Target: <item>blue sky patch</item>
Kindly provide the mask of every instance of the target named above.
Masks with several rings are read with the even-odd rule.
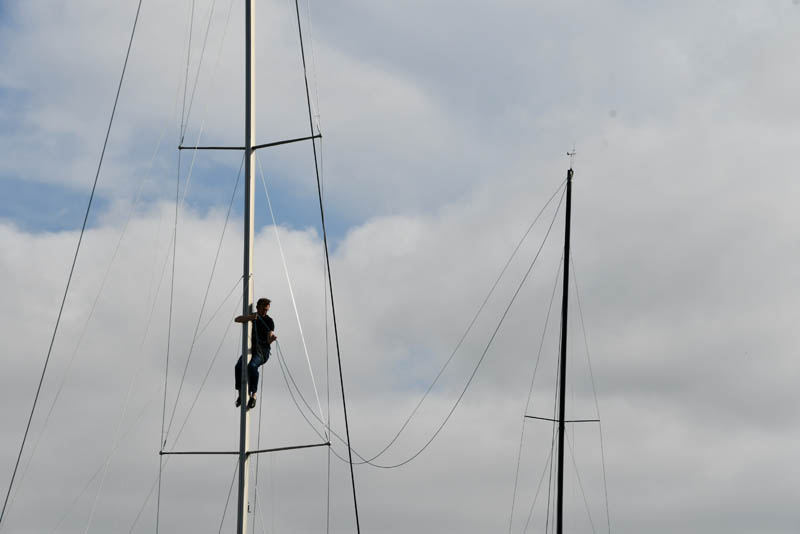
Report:
[[[47,232],[77,229],[82,225],[89,198],[87,190],[78,190],[53,184],[6,178],[0,181],[0,219],[9,220],[22,229],[29,232]],[[105,199],[96,195],[93,201],[92,214],[99,214],[109,205]],[[90,217],[90,223],[96,217]]]

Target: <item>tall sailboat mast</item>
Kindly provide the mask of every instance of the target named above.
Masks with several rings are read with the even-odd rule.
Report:
[[[563,534],[563,498],[564,464],[565,420],[566,376],[567,362],[566,358],[567,342],[568,297],[570,252],[571,200],[573,171],[571,166],[567,174],[565,239],[564,244],[562,305],[560,351],[558,436],[557,479],[556,530],[557,534]]]
[[[245,183],[244,229],[243,290],[243,316],[252,313],[253,295],[252,276],[254,220],[254,179],[255,157],[253,146],[255,135],[255,113],[254,96],[255,80],[254,57],[254,23],[253,12],[254,0],[245,0],[245,146],[244,161]],[[240,408],[240,431],[238,477],[237,534],[247,534],[248,501],[249,491],[248,484],[249,428],[247,364],[251,357],[250,335],[253,324],[245,320],[242,324],[242,355],[240,396],[242,400]]]

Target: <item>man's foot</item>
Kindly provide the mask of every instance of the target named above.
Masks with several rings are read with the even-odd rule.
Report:
[[[249,410],[255,407],[256,405],[256,398],[255,396],[251,396],[249,399],[247,406]]]
[[[238,396],[235,402],[235,405],[237,408],[241,406],[241,398],[239,397]]]

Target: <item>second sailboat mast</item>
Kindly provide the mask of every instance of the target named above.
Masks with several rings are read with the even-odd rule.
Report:
[[[557,489],[556,524],[556,534],[563,534],[563,498],[564,464],[565,422],[566,376],[566,367],[568,300],[570,244],[571,210],[571,200],[573,169],[569,168],[567,175],[565,235],[563,261],[564,265],[563,276],[561,329],[560,349],[559,402],[558,430]]]

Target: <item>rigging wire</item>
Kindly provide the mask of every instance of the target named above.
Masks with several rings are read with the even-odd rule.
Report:
[[[275,471],[274,466],[274,455],[269,455],[270,463],[270,500],[271,512],[270,516],[271,522],[271,530],[273,534],[277,532],[275,528],[275,501],[274,478]],[[263,525],[263,519],[262,522]]]
[[[150,501],[150,499],[157,486],[159,480],[160,472],[161,468],[159,468],[159,472],[151,485],[150,489],[134,519],[128,532],[128,534],[132,533],[145,509]],[[164,462],[164,469],[168,465],[170,458],[169,456]]]
[[[149,399],[142,408],[132,423],[128,427],[125,433],[115,442],[114,446],[107,456],[103,460],[103,462],[88,480],[79,494],[75,498],[53,528],[52,531],[54,533],[58,531],[63,523],[89,488],[91,484],[101,473],[107,458],[116,452],[127,437],[137,426],[146,412],[155,397],[151,395]],[[156,389],[160,390],[160,386]],[[160,391],[155,392],[159,393]]]
[[[330,406],[330,368],[328,328],[327,299],[327,292],[323,291],[325,298],[325,351],[326,373],[327,416],[326,420],[330,423],[331,418],[330,415],[331,411]],[[326,498],[326,534],[330,534],[331,505],[330,507],[331,487],[331,447],[328,447],[327,454],[327,479]],[[323,273],[323,281],[327,284],[327,278]]]
[[[308,33],[309,41],[309,46],[311,53],[312,74],[314,79],[315,101],[317,113],[315,116],[318,131],[321,131],[321,115],[319,101],[319,85],[317,77],[316,58],[313,36],[313,27],[311,13],[311,3],[307,0],[306,4],[307,12],[307,17],[309,29]],[[322,167],[322,158],[321,145],[320,148],[320,164]]]
[[[143,366],[144,360],[140,360],[139,365],[136,371],[130,381],[123,405],[122,413],[119,419],[116,430],[113,437],[111,446],[112,452],[108,455],[104,464],[101,479],[87,520],[87,524],[83,534],[88,534],[99,500],[100,495],[104,486],[107,474],[113,457],[113,453],[117,448],[122,431],[122,427],[134,386],[141,370]]]
[[[131,380],[124,404],[122,415],[116,433],[116,437],[112,445],[112,450],[107,457],[103,470],[103,474],[87,524],[86,532],[88,533],[100,493],[103,487],[107,470],[114,453],[119,446],[121,427],[133,387],[134,383],[140,372],[143,366],[144,361],[140,359],[140,365]],[[230,329],[230,324],[217,348],[217,349],[207,372],[192,403],[185,419],[176,437],[176,442],[182,432],[197,401],[200,393],[210,372]],[[146,331],[142,343],[143,344],[146,337]],[[145,412],[141,411],[139,418]],[[225,300],[230,297],[230,293]]]
[[[319,89],[316,74],[316,59],[313,44],[312,30],[313,31],[311,15],[310,3],[306,1],[306,18],[309,27],[308,36],[312,58],[311,65],[312,76],[314,79],[314,104],[311,103],[310,90],[306,93],[307,102],[312,109],[310,115],[316,122],[317,133],[321,131],[320,123],[319,104]],[[306,87],[308,84],[308,77],[305,59],[304,42],[300,20],[300,11],[298,2],[295,0],[286,0],[290,10],[294,11],[296,15],[298,24],[297,25],[298,31],[296,35],[296,42],[301,53],[299,58],[301,67],[303,70]],[[313,108],[316,108],[317,113],[313,113]]]
[[[172,267],[171,272],[167,338],[165,364],[161,429],[159,448],[160,452],[166,444],[165,424],[166,416],[166,407],[168,392],[168,377],[170,353],[172,334],[175,269],[177,250],[177,237],[180,191],[180,180],[181,154],[178,150],[177,164],[175,210],[172,244]],[[155,528],[156,534],[159,532],[162,477],[164,460],[162,455],[159,455],[159,463],[158,486],[156,510],[156,519]],[[187,179],[187,185],[186,189],[188,189],[188,176]],[[193,14],[194,3],[191,10]]]
[[[167,349],[164,392],[164,406],[162,412],[162,426],[159,450],[163,450],[166,444],[167,436],[164,431],[164,423],[166,416],[167,383],[169,366],[169,354],[171,338],[174,288],[175,265],[177,253],[177,240],[178,214],[183,205],[188,191],[191,178],[198,151],[195,149],[187,176],[183,197],[179,202],[181,158],[181,151],[178,150],[177,167],[175,221],[173,234],[172,275],[171,280],[167,344]],[[186,105],[186,98],[188,87],[188,77],[191,54],[191,42],[193,31],[195,3],[193,0],[192,4],[189,29],[189,40],[187,48],[187,58],[185,74],[179,145],[182,145],[185,135],[188,121]],[[158,534],[160,513],[161,480],[163,468],[163,458],[159,455],[159,474],[156,519],[156,534]],[[227,27],[227,21],[220,45],[217,62],[218,67]],[[204,119],[199,129],[195,147],[199,145],[205,123]],[[206,32],[206,40],[210,27],[211,14]],[[198,64],[198,78],[200,68],[201,64]],[[216,75],[216,66],[212,77]],[[176,407],[179,396],[180,390],[176,400]],[[169,422],[171,427],[172,421],[172,415]],[[203,55],[205,50],[205,41],[203,47]],[[230,9],[229,7],[228,21],[230,17]],[[187,365],[190,355],[187,359]]]
[[[210,29],[214,6],[212,6],[210,13],[198,66],[197,75],[195,79],[193,90],[180,139],[180,145],[183,144],[194,99],[194,94],[198,84],[200,71],[205,53],[206,45]],[[215,82],[221,58],[231,14],[233,1],[231,0],[225,25],[218,49],[216,61],[210,77],[212,84]],[[193,154],[189,170],[184,188],[184,193],[181,203],[181,211],[188,191],[194,165],[199,151],[195,148]],[[199,128],[195,146],[199,146],[205,123],[205,118],[203,118]],[[204,116],[208,113],[208,102],[206,102],[203,112]],[[184,87],[184,99],[188,88]],[[189,59],[187,56],[187,70]]]
[[[186,116],[186,99],[188,91],[188,84],[190,65],[193,32],[194,20],[194,16],[196,1],[192,0],[190,12],[189,29],[186,65],[185,69],[184,84],[180,130],[179,136],[181,145],[185,134],[186,128],[185,118]]]
[[[561,270],[561,263],[563,260],[563,256],[559,263],[547,312],[535,363],[528,395],[523,414],[527,413],[532,395],[534,385],[541,358],[545,338],[557,288]],[[526,420],[523,416],[523,421],[519,446],[513,493],[511,510],[509,522],[509,534],[511,534],[518,484],[524,438]]]
[[[551,440],[551,447],[547,456],[544,467],[540,476],[539,482],[529,511],[523,532],[527,531],[532,515],[533,510],[538,499],[546,474],[548,473],[548,469],[552,464],[552,458],[555,444],[554,440]]]
[[[166,262],[169,258],[169,256],[166,257],[164,265],[162,269],[162,273],[159,284],[156,289],[155,295],[153,297],[152,303],[145,328],[142,337],[140,344],[139,351],[142,352],[143,348],[151,327],[158,296],[160,294],[161,286],[161,282],[163,282],[164,275],[166,267]],[[59,525],[65,520],[70,510],[74,507],[78,500],[88,488],[89,485],[100,472],[102,465],[97,471],[90,479],[76,500],[72,504],[65,515],[59,522]],[[212,317],[209,321],[213,320],[213,319],[227,300],[228,300],[238,286],[239,280],[233,288],[223,302],[217,309],[214,313]],[[155,482],[154,485],[151,489],[147,497],[147,501],[148,500],[155,486]],[[190,414],[193,407],[197,400],[196,396],[194,402],[192,406],[189,411]],[[137,418],[137,421],[144,413],[144,408]],[[119,446],[119,442],[112,451],[113,454]],[[142,508],[137,516],[137,521],[143,510]],[[201,334],[210,323],[210,322],[201,330]],[[221,347],[217,347],[217,353],[215,353],[215,358],[219,351]],[[181,427],[181,431],[178,432],[177,436],[180,436],[183,427]],[[204,379],[203,384],[208,376],[208,372]],[[169,461],[169,457],[165,461],[165,465]],[[152,398],[147,404],[149,405],[150,402],[152,402]],[[124,439],[124,435],[120,440]],[[184,420],[184,427],[186,423]],[[57,525],[56,530],[59,529]],[[159,387],[159,392],[161,389]]]
[[[324,436],[308,418],[305,413],[301,408],[293,391],[291,385],[293,385],[299,396],[313,417],[317,419],[323,425],[326,423],[318,418],[303,396],[289,370],[278,341],[276,341],[276,350],[283,377],[292,400],[299,412],[319,438],[325,440]],[[342,438],[331,429],[327,429],[336,437],[345,444],[347,442]],[[343,457],[336,455],[343,461],[348,462]]]
[[[390,465],[378,465],[370,462],[371,466],[387,469],[399,467],[408,463],[417,457],[429,446],[442,430],[456,409],[472,382],[486,355],[510,310],[512,306],[533,269],[549,236],[559,211],[564,195],[562,194],[552,220],[539,248],[534,258],[510,300],[480,357],[471,375],[462,391],[445,419],[425,445],[409,458],[396,464]]]
[[[316,114],[313,114],[308,82],[307,70],[298,2],[295,0],[295,11],[297,18],[298,36],[298,42],[301,53],[301,61],[304,77],[309,116],[310,132],[314,134],[314,123],[315,119],[317,132],[321,133],[321,126],[319,98],[319,86],[316,76],[316,59],[313,41],[313,31],[310,2],[306,2],[308,24],[309,28],[308,35],[311,54],[312,72],[314,79]],[[328,297],[326,289],[329,282],[323,261],[323,289],[324,299],[325,349],[327,411],[326,420],[330,423],[330,380],[328,324]],[[321,138],[319,138],[319,154],[317,154],[316,140],[312,139],[314,150],[315,170],[317,171],[320,200],[321,203],[324,193],[323,155]],[[328,446],[327,457],[327,481],[326,504],[326,533],[330,532],[330,489],[331,448]],[[319,164],[317,167],[317,155],[319,155]]]
[[[228,294],[218,306],[206,323],[200,330],[197,337],[203,336],[202,335],[211,324],[228,300],[239,286],[244,276],[240,276],[234,285],[231,289]]]
[[[254,469],[254,489],[255,493],[253,514],[255,519],[255,511],[257,510],[261,518],[262,526],[265,526],[263,519],[261,516],[261,507],[259,506],[259,491],[258,480],[260,459],[260,455],[256,455],[256,459]],[[263,418],[263,396],[262,401],[259,405],[257,440],[256,450],[261,450],[261,434]],[[263,393],[264,387],[264,377],[265,373],[262,372],[260,378],[261,386],[260,388]],[[256,523],[254,518],[252,529],[253,534],[255,534]]]
[[[213,0],[209,10],[208,21],[206,27],[205,33],[194,81],[190,99],[185,119],[184,132],[188,127],[189,120],[196,92],[198,86],[199,78],[209,36],[214,11],[216,4],[216,0]]]
[[[166,444],[165,424],[166,416],[166,406],[168,394],[168,377],[172,331],[174,299],[174,291],[175,271],[177,252],[177,237],[179,214],[183,201],[180,197],[181,151],[179,150],[177,156],[176,188],[174,220],[172,242],[172,263],[170,283],[170,291],[165,364],[161,432],[159,446],[159,451],[162,451]],[[184,137],[185,129],[184,121],[186,109],[186,96],[188,85],[188,76],[191,53],[191,43],[193,31],[195,2],[192,0],[187,53],[186,72],[185,76],[179,141],[181,145]],[[155,530],[159,534],[162,477],[164,460],[159,454],[159,467]],[[194,157],[187,177],[187,181],[184,191],[184,199],[188,190],[189,182],[194,162]]]
[[[540,210],[525,231],[492,285],[455,346],[450,355],[405,421],[396,434],[383,449],[363,463],[372,462],[382,455],[395,443],[417,412],[449,365],[460,348],[482,312],[513,260],[535,225],[555,197],[563,188],[566,182],[566,178],[554,192]]]
[[[303,348],[307,361],[309,370],[318,406],[320,417],[324,417],[318,392],[302,327],[298,309],[288,268],[285,255],[280,238],[278,227],[272,206],[271,201],[260,160],[256,154],[256,161],[258,165],[259,172],[271,217],[286,279],[295,314]]]
[[[292,400],[301,415],[320,439],[326,439],[322,432],[321,433],[308,418],[298,402],[297,397],[302,401],[309,413],[324,427],[325,422],[316,415],[306,399],[302,394],[294,378],[289,369],[279,345],[276,341],[277,352],[283,376]],[[331,428],[329,426],[326,430],[346,447],[347,443],[346,438],[341,436]],[[345,463],[349,463],[349,460],[339,454],[329,446],[332,451],[332,454]],[[353,453],[362,460],[365,459],[355,449],[351,449]],[[295,392],[298,394],[295,398]],[[292,389],[293,385],[294,391]]]
[[[150,176],[157,155],[160,151],[161,143],[166,132],[166,124],[160,136],[146,171],[142,176],[137,194],[124,223],[114,250],[104,273],[98,290],[84,324],[75,347],[64,371],[39,433],[17,483],[18,488],[22,485],[53,413],[66,381],[86,333],[90,322],[101,296],[135,211],[138,206],[145,183]],[[11,498],[9,502],[10,507],[13,507],[19,489]]]
[[[260,519],[263,528],[266,532],[266,524],[263,517],[263,513],[262,508],[264,507],[260,505],[260,498],[261,494],[260,489],[256,486],[254,489],[255,496],[254,497],[254,503],[260,506],[258,506],[254,506],[254,518],[252,532],[255,534],[256,523],[255,518],[255,512],[257,509],[258,515],[258,519]],[[273,509],[274,512],[274,506]]]
[[[347,442],[351,484],[353,497],[354,511],[357,534],[360,534],[360,525],[350,439],[349,424],[348,418],[339,339],[331,272],[328,242],[323,199],[320,166],[318,161],[316,144],[312,138],[312,147],[313,153],[322,232],[325,256],[325,263],[327,274],[335,341],[344,419]],[[299,4],[295,1],[300,47],[307,101],[309,120],[310,134],[314,135],[313,119],[306,64],[302,33],[302,27],[299,15]]]
[[[557,427],[555,422],[551,426],[551,445],[549,455],[549,464],[545,469],[549,469],[548,474],[548,481],[547,504],[545,512],[545,533],[548,532],[551,518],[551,512],[555,514],[555,509],[551,508],[552,502],[552,492],[554,471],[553,466],[555,459],[554,453],[556,444]],[[553,406],[553,420],[555,421],[555,416],[557,411],[558,401],[558,380],[555,380],[556,386],[554,391]],[[538,491],[531,506],[523,532],[527,532],[531,519],[534,506],[538,497]],[[556,367],[556,376],[558,376],[560,365],[560,359],[558,359]],[[559,339],[562,331],[559,328]]]
[[[328,302],[327,293],[325,290],[328,280],[323,263],[323,284],[325,328],[324,342],[325,350],[326,388],[326,400],[327,416],[326,420],[329,424],[331,420],[331,405],[330,394],[331,390],[330,377],[329,331],[328,316]],[[330,534],[331,505],[330,507],[331,489],[331,459],[332,447],[327,447],[327,472],[326,503],[326,534]]]
[[[560,387],[560,382],[559,380],[561,360],[557,358],[555,385],[553,399],[553,424],[551,425],[552,433],[551,449],[554,449],[557,432],[556,418],[558,410],[558,403]],[[555,455],[551,456],[547,503],[545,533],[549,529],[549,525],[551,518],[551,513],[555,516],[555,508],[553,505],[553,498],[552,494],[554,473],[553,464],[555,460]],[[559,349],[563,341],[562,335],[563,330],[559,326]],[[563,324],[563,317],[559,325]]]
[[[5,516],[6,508],[11,491],[33,418],[43,382],[52,352],[52,350],[75,268],[82,241],[87,224],[102,165],[122,86],[141,8],[142,0],[139,0],[131,34],[109,122],[101,154],[80,233],[61,304],[41,375],[30,414],[23,437],[19,452],[11,478],[0,516],[0,528],[1,530]]]
[[[136,515],[129,529],[128,534],[132,533],[151,498],[153,493],[155,490],[159,481],[161,466],[158,475],[151,485],[150,489]],[[205,378],[207,378],[210,372],[211,366],[216,359],[218,353],[219,353],[222,343],[220,343]],[[186,423],[185,419],[183,424],[176,435],[176,443],[180,436]],[[163,463],[163,467],[165,470],[172,456],[167,456]],[[235,346],[237,347],[233,350],[239,350],[238,339]],[[197,402],[197,397],[196,397],[194,402]],[[239,306],[241,301],[242,300],[236,305]],[[238,306],[235,310],[239,310]],[[227,333],[226,331],[225,337],[227,337]],[[232,317],[236,314],[235,312]],[[192,409],[194,406],[193,402]]]
[[[571,457],[579,488],[581,492],[583,499],[587,515],[591,528],[592,532],[595,533],[596,531],[592,517],[590,511],[588,503],[582,482],[577,465],[575,454],[573,446],[568,437],[568,434],[565,434],[565,441],[567,442],[570,452]]]
[[[280,366],[290,397],[301,415],[320,439],[326,439],[322,432],[321,433],[308,418],[298,402],[297,397],[302,401],[309,413],[323,425],[326,423],[319,419],[314,412],[305,398],[300,391],[294,379],[289,370],[282,352],[277,341],[276,343],[277,352]],[[347,441],[331,428],[327,428],[331,435],[339,440],[343,445],[347,446]],[[329,445],[328,447],[332,454],[344,463],[349,463],[348,459],[339,454]],[[352,449],[353,453],[360,458],[364,458],[354,449]],[[298,394],[295,398],[295,390]],[[294,385],[294,391],[291,389]]]
[[[168,436],[171,429],[188,369],[193,353],[198,336],[200,325],[215,274],[230,216],[240,181],[244,160],[243,156],[239,169],[235,183],[232,192],[222,231],[219,240],[208,281],[203,298],[191,343],[187,357],[170,417],[169,425],[167,425],[166,436]]]
[[[225,517],[230,501],[230,499],[236,478],[236,475],[238,471],[239,460],[237,456],[235,463],[235,467],[225,504],[218,532],[220,534],[222,533],[223,526]]]
[[[139,350],[142,350],[150,329],[154,315],[155,309],[160,292],[170,255],[168,253],[162,267],[162,271],[156,291],[154,295],[147,322],[140,346]],[[223,301],[217,308],[212,316],[200,332],[201,335],[210,324],[224,305],[233,294],[241,280],[241,276]],[[154,481],[142,507],[139,511],[129,532],[132,532],[140,517],[156,486],[156,481]],[[189,416],[197,401],[200,392],[196,396],[181,427],[176,435],[176,442],[180,436]],[[212,361],[212,366],[221,348],[219,345]],[[208,376],[209,372],[207,372],[200,387],[201,390]],[[164,467],[169,461],[169,456],[164,462]],[[170,246],[172,245],[172,241],[170,241]]]
[[[367,464],[373,467],[384,469],[391,469],[403,466],[416,458],[432,443],[447,423],[465,394],[485,357],[516,298],[531,272],[545,244],[556,219],[564,196],[563,192],[551,222],[536,255],[510,301],[474,369],[467,383],[450,411],[433,435],[422,448],[409,458],[396,464],[390,465],[377,464],[368,460],[348,445],[348,451],[356,454],[362,461],[355,465]],[[290,372],[289,376],[295,386],[299,396],[310,412],[322,425],[326,423],[315,415],[294,381]],[[328,431],[339,440],[345,442],[342,438],[328,426]],[[338,453],[332,451],[337,458],[344,460]],[[280,355],[280,349],[278,345]]]
[[[166,443],[165,425],[166,415],[166,401],[168,394],[168,375],[171,340],[174,292],[175,267],[177,252],[178,213],[185,199],[191,176],[192,168],[190,168],[184,190],[184,198],[180,199],[180,183],[181,151],[178,151],[178,158],[176,178],[176,190],[174,224],[172,236],[167,249],[171,248],[172,266],[170,281],[170,290],[167,337],[164,379],[161,435],[158,449],[162,451]],[[162,271],[151,311],[151,316],[148,322],[148,329],[155,309],[157,297],[160,292],[170,255],[168,252],[162,267]],[[156,534],[158,533],[160,513],[161,477],[162,465],[165,461],[160,455],[159,462],[158,497],[156,509]],[[193,168],[194,158],[192,162]]]
[[[555,449],[556,437],[556,428],[555,421],[551,427],[551,444],[549,456],[549,464],[546,469],[549,467],[549,474],[547,500],[547,505],[545,513],[546,520],[545,525],[545,532],[548,532],[550,518],[552,498],[553,472],[553,464],[555,457],[553,453]],[[537,492],[528,514],[523,532],[527,531],[532,515],[533,509],[538,498],[539,491],[537,488]],[[558,404],[558,387],[559,381],[555,380],[556,386],[554,391],[553,408],[553,420],[554,422]],[[560,276],[557,275],[551,299],[551,306],[555,292]],[[556,377],[558,377],[560,366],[560,360],[558,358],[556,368]],[[563,252],[559,264],[559,268],[563,263]],[[559,327],[559,344],[561,341],[561,330]],[[530,399],[530,392],[526,407],[526,412]],[[533,385],[533,380],[531,386],[531,392]],[[550,312],[548,310],[548,318]]]
[[[232,328],[235,323],[231,320],[223,336],[218,345],[205,374],[200,384],[193,400],[181,425],[178,430],[173,441],[173,446],[176,445],[194,409],[207,380],[220,353],[222,346],[227,338]],[[236,317],[236,310],[240,310],[243,297],[240,296],[233,313],[232,317]],[[238,282],[234,289],[238,288]],[[240,277],[239,282],[243,279]]]
[[[193,156],[186,180],[183,197],[178,202],[180,186],[180,173],[181,151],[178,151],[178,177],[176,183],[176,202],[174,231],[168,248],[172,248],[172,257],[173,261],[172,278],[170,294],[169,321],[166,364],[164,394],[164,402],[166,407],[167,390],[166,381],[167,381],[169,365],[169,350],[171,334],[173,298],[174,276],[175,260],[176,256],[177,236],[178,214],[184,203],[187,195],[192,174],[197,155],[197,150],[195,150]],[[188,72],[191,50],[191,41],[194,13],[194,1],[192,5],[189,36],[189,44],[187,48],[187,66],[186,81],[184,87],[184,109],[183,113],[185,113],[185,99],[188,82]],[[232,1],[229,6],[228,16],[225,24],[216,62],[215,67],[212,73],[212,79],[215,78],[219,64],[232,8]],[[156,295],[157,296],[160,290],[169,257],[168,253],[162,268],[162,273]],[[181,121],[181,125],[180,139],[182,144],[185,133],[184,117],[188,122],[188,117],[182,116]],[[166,443],[166,434],[165,436],[162,420],[162,435],[158,450],[162,450]],[[195,145],[199,145],[203,130],[205,121],[203,120],[200,127]],[[219,307],[210,320],[202,330],[203,332],[207,326],[219,310]],[[230,215],[230,205],[225,224],[227,225],[228,219]],[[159,503],[158,508],[160,508],[160,480],[159,483]],[[206,29],[206,38],[207,39],[209,28]],[[180,388],[178,396],[176,399],[176,408],[178,398],[180,394]],[[203,55],[205,50],[205,41],[203,47]],[[187,359],[187,367],[189,360],[191,353]],[[165,420],[165,412],[161,417]],[[172,416],[170,419],[170,428],[172,423]],[[153,310],[155,306],[155,297],[154,299]],[[207,104],[205,110],[207,113]],[[237,184],[239,179],[237,175]],[[181,386],[184,383],[182,379]],[[174,417],[174,408],[172,415]],[[167,434],[170,431],[168,427]],[[184,377],[186,372],[184,369]],[[159,512],[157,509],[157,517]],[[158,524],[158,516],[156,521]],[[158,463],[161,463],[161,458]],[[239,171],[241,174],[241,167]],[[166,409],[164,406],[164,413]]]
[[[608,533],[611,534],[611,528],[608,495],[605,459],[602,425],[602,420],[600,416],[599,405],[590,355],[587,336],[580,297],[580,293],[574,261],[574,259],[571,254],[572,271],[578,308],[582,333],[587,356],[588,367],[592,385],[598,422],[598,427],[601,457],[606,514],[606,518]]]
[[[127,218],[95,299],[90,310],[67,370],[68,371],[76,355],[83,338],[88,328],[89,323],[101,295],[127,229],[140,200],[145,180],[149,175],[161,145],[166,130],[166,126],[158,141],[145,177],[140,183],[138,192]],[[130,381],[122,407],[121,413],[117,418],[119,422],[112,441],[111,450],[105,460],[101,480],[88,518],[85,533],[89,530],[96,508],[99,496],[104,486],[106,476],[115,452],[118,448],[121,438],[122,424],[127,412],[134,385],[140,374],[144,364],[144,360],[140,359],[136,370]],[[49,419],[65,381],[66,371],[47,417]]]

